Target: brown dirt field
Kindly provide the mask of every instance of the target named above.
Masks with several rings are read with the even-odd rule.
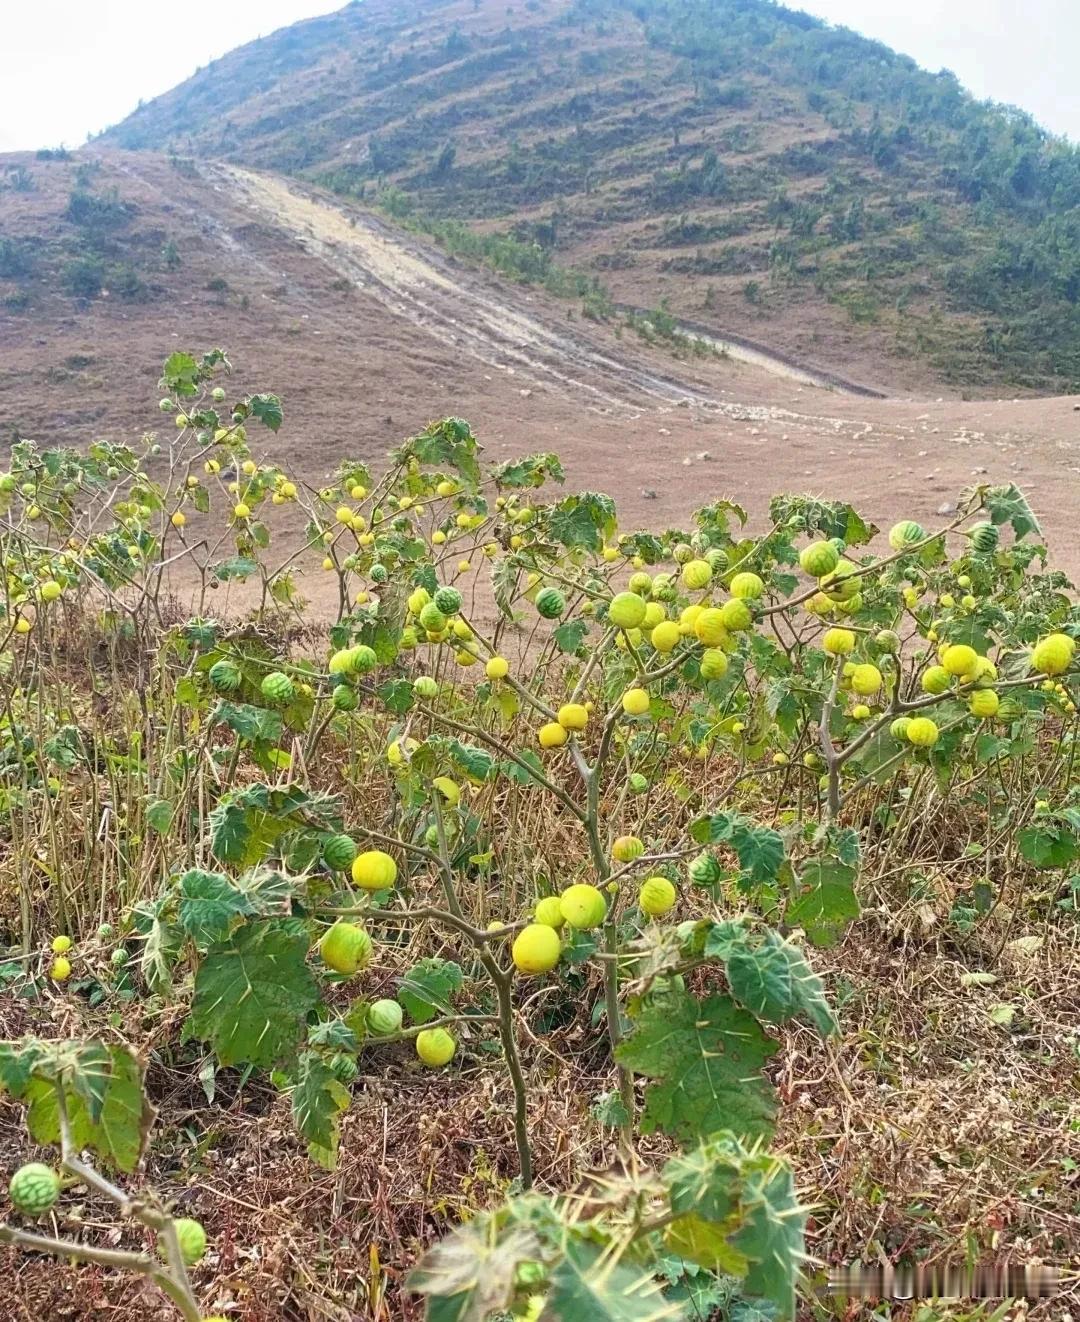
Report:
[[[1080,421],[1073,398],[967,401],[899,394],[880,400],[850,397],[722,358],[684,362],[624,331],[582,320],[575,306],[505,282],[433,251],[363,211],[281,180],[220,166],[192,179],[147,154],[108,153],[104,175],[139,207],[139,225],[178,234],[185,264],[152,300],[134,305],[103,297],[82,308],[50,290],[33,317],[0,311],[0,428],[49,442],[81,445],[99,436],[128,437],[162,425],[154,405],[158,364],[175,348],[227,347],[244,388],[276,390],[285,400],[286,425],[264,450],[316,484],[347,454],[374,460],[433,417],[454,413],[470,419],[491,461],[535,450],[556,450],[567,464],[568,486],[603,490],[618,499],[623,527],[671,525],[722,494],[742,502],[758,525],[778,491],[809,491],[847,499],[881,526],[903,515],[927,521],[972,482],[1018,482],[1040,516],[1054,561],[1074,575],[1080,571],[1080,553],[1073,535]],[[9,232],[32,231],[61,209],[67,182],[55,174],[33,194],[19,195]],[[214,272],[229,282],[224,302],[204,289]],[[842,360],[806,365],[843,373]],[[887,379],[861,382],[888,391]]]

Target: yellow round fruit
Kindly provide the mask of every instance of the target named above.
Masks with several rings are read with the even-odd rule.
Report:
[[[1065,673],[1071,665],[1076,648],[1076,641],[1069,636],[1062,633],[1054,633],[1039,641],[1032,652],[1031,660],[1032,668],[1035,672],[1056,675]]]
[[[512,944],[511,955],[514,965],[522,974],[533,975],[544,973],[555,967],[560,958],[561,944],[557,931],[552,926],[540,923],[531,923],[519,932]]]
[[[355,924],[339,920],[323,935],[318,948],[321,959],[330,968],[339,973],[351,976],[368,963],[373,950],[371,938],[363,928]]]
[[[335,513],[335,518],[337,522],[348,526],[352,524],[354,513],[350,507],[346,506],[339,506]]]
[[[935,722],[929,718],[923,717],[916,717],[910,721],[905,731],[906,737],[913,746],[924,748],[930,748],[937,742],[939,735],[939,729]]]
[[[371,850],[359,853],[352,863],[351,874],[354,882],[363,889],[373,891],[388,889],[395,884],[397,876],[397,866],[395,860],[385,852],[378,850]]]
[[[589,884],[579,883],[569,887],[560,894],[560,908],[566,922],[575,929],[584,930],[594,928],[603,922],[607,911],[606,901],[601,891]]]
[[[921,680],[921,687],[927,694],[938,695],[943,694],[949,689],[952,676],[942,665],[936,665],[928,668],[924,673]]]
[[[685,636],[696,633],[696,623],[704,608],[699,604],[694,604],[683,609],[680,614],[679,619],[680,632]]]
[[[861,696],[872,696],[882,688],[883,678],[879,669],[873,664],[866,663],[854,666],[850,679],[852,691]]]
[[[674,907],[677,897],[676,889],[669,879],[660,875],[647,878],[640,888],[638,899],[639,906],[643,912],[653,917],[663,916]]]
[[[647,603],[645,616],[642,622],[642,630],[649,633],[666,618],[664,606],[659,602],[654,601]]]
[[[648,713],[650,706],[650,699],[648,693],[642,688],[633,688],[626,691],[622,697],[622,709],[627,715],[638,716]]]
[[[460,786],[451,778],[444,776],[434,777],[433,784],[450,806],[457,806],[460,800],[461,794]]]
[[[856,639],[855,634],[850,630],[839,628],[833,628],[826,631],[822,641],[823,649],[828,653],[835,656],[848,655],[854,650]]]
[[[557,714],[558,724],[568,731],[583,731],[587,726],[589,714],[584,705],[577,703],[567,703],[560,707]]]
[[[535,923],[544,925],[551,928],[558,929],[562,927],[565,921],[558,896],[549,896],[538,901],[535,907],[534,916]]]
[[[852,709],[851,714],[852,718],[857,721],[862,721],[870,718],[871,714],[871,708],[865,704],[856,704]]]
[[[52,980],[59,982],[66,980],[70,976],[71,970],[71,965],[68,959],[63,956],[59,956],[53,961],[49,975]]]
[[[509,664],[502,656],[494,656],[486,662],[485,671],[488,678],[492,680],[500,680],[505,678],[509,672]]]
[[[748,572],[740,572],[733,577],[730,584],[730,591],[733,598],[745,600],[757,600],[763,595],[765,588],[764,582],[756,573]]]
[[[945,670],[952,676],[966,676],[975,671],[979,658],[975,650],[970,646],[963,644],[955,644],[946,648],[942,656],[942,664]]]
[[[656,651],[662,654],[667,654],[673,651],[678,644],[681,636],[680,625],[673,621],[662,621],[655,626],[650,636],[650,640]]]
[[[402,766],[406,761],[419,747],[417,741],[411,738],[393,740],[387,747],[387,760],[390,765],[396,767]]]
[[[170,516],[170,523],[174,528],[181,529],[186,525],[186,517],[182,511],[177,510]]]
[[[644,854],[644,845],[640,838],[630,835],[617,837],[613,843],[612,850],[612,855],[615,860],[621,863],[629,863]]]
[[[975,690],[971,695],[969,701],[969,709],[971,714],[981,719],[991,719],[997,714],[1000,703],[999,696],[993,688],[983,688]]]
[[[17,634],[24,635],[31,632],[32,626],[31,621],[24,616],[20,616],[15,622],[14,629]]]
[[[608,611],[608,617],[611,623],[624,630],[639,628],[644,621],[646,613],[646,603],[641,596],[633,592],[623,592],[616,595],[611,602]]]
[[[250,507],[245,502],[238,502],[234,507],[233,513],[236,519],[241,520],[245,520],[250,517],[251,513]]]
[[[53,953],[59,955],[65,954],[72,948],[72,942],[69,936],[62,934],[55,937],[51,943],[51,949]]]
[[[538,739],[542,748],[547,749],[560,747],[566,743],[569,737],[567,729],[557,721],[544,724],[538,731]]]
[[[456,1051],[456,1041],[447,1031],[441,1028],[426,1029],[417,1035],[415,1046],[417,1054],[424,1065],[430,1068],[439,1068],[449,1063]]]
[[[682,566],[681,577],[682,583],[689,591],[696,591],[706,588],[712,580],[713,572],[707,561],[700,559],[692,559]]]
[[[708,647],[720,645],[728,639],[728,629],[725,624],[723,611],[715,607],[708,607],[701,610],[694,620],[693,626],[695,634],[701,643]]]
[[[725,630],[732,632],[741,632],[750,629],[753,621],[752,613],[744,598],[730,598],[720,609],[721,622]]]
[[[703,652],[700,662],[700,672],[703,679],[710,681],[722,678],[726,673],[729,667],[729,662],[725,653],[720,648],[710,648]]]

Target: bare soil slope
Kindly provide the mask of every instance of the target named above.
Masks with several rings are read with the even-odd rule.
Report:
[[[0,434],[70,444],[162,426],[153,406],[159,362],[176,347],[226,347],[250,387],[277,390],[285,400],[287,424],[267,448],[316,483],[347,453],[374,459],[433,417],[454,413],[470,418],[493,460],[521,451],[556,450],[568,465],[568,482],[616,496],[625,524],[667,525],[721,493],[738,499],[759,522],[773,493],[795,489],[841,494],[882,525],[901,515],[927,519],[970,483],[1015,481],[1029,493],[1058,562],[1080,573],[1080,553],[1074,536],[1080,419],[1070,398],[978,401],[861,398],[791,380],[785,361],[755,366],[725,358],[680,360],[631,334],[583,320],[571,306],[451,259],[326,193],[228,165],[185,172],[150,154],[102,153],[92,168],[90,188],[131,208],[120,241],[146,291],[128,299],[106,288],[81,301],[64,292],[63,271],[79,228],[65,217],[79,164],[30,162],[35,188],[0,195],[3,235],[35,244],[37,275],[0,283],[0,295],[25,289],[34,315],[0,305]],[[172,242],[180,265],[165,268],[159,254]]]

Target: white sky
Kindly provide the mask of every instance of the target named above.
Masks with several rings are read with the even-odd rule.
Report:
[[[0,0],[0,151],[31,150],[41,146],[79,146],[90,134],[118,121],[144,100],[162,93],[229,49],[294,21],[338,9],[343,0],[186,0],[178,7],[137,0]],[[1077,0],[787,0],[788,4],[870,35],[909,55],[931,70],[948,67],[977,95],[1020,105],[1053,131],[1080,141],[1080,5]]]

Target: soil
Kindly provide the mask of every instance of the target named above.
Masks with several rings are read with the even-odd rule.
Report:
[[[807,491],[846,499],[881,527],[903,516],[931,523],[973,483],[1019,484],[1040,517],[1053,560],[1072,575],[1080,572],[1080,548],[1073,534],[1080,455],[1080,401],[1070,397],[968,401],[897,393],[876,400],[791,380],[786,356],[763,367],[721,356],[681,361],[628,330],[583,320],[579,308],[448,258],[365,211],[301,185],[234,167],[205,167],[193,178],[150,155],[112,152],[99,156],[104,174],[140,207],[141,223],[179,234],[185,263],[164,295],[134,305],[103,297],[79,308],[59,295],[46,297],[28,326],[26,314],[0,314],[0,428],[48,442],[81,445],[106,434],[120,440],[161,424],[155,410],[157,365],[175,348],[227,347],[243,388],[273,390],[283,396],[287,424],[265,443],[265,457],[286,461],[298,475],[318,484],[345,455],[374,460],[436,416],[468,417],[493,462],[521,452],[555,450],[566,464],[568,487],[604,490],[617,499],[623,527],[676,525],[703,503],[725,495],[741,502],[759,527],[777,491]],[[40,228],[42,211],[59,210],[65,184],[21,197],[12,227]],[[799,365],[844,377],[842,361]],[[228,282],[224,298],[204,289],[214,272]],[[857,384],[888,390],[853,373]]]

